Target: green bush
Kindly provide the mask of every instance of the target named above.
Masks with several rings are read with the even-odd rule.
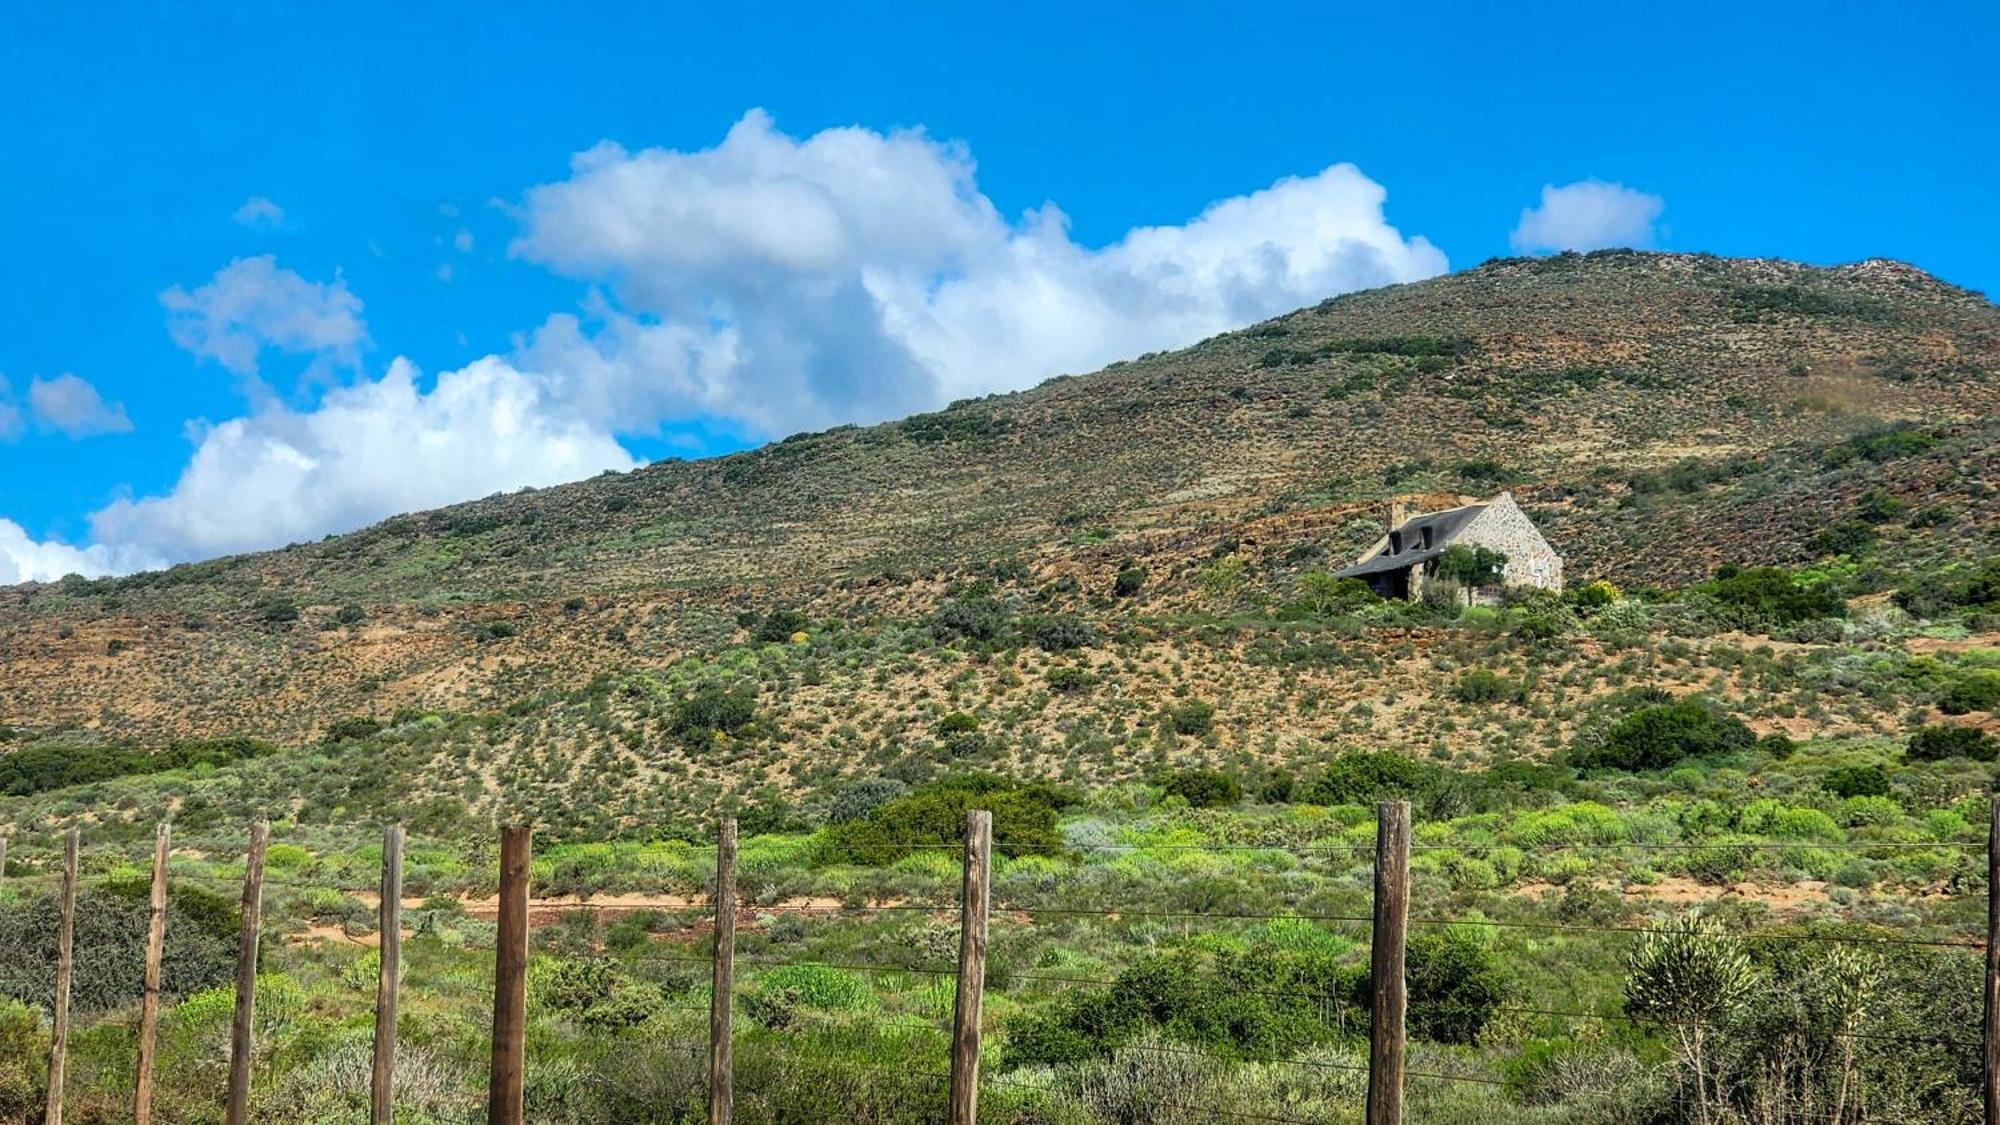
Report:
[[[1521,688],[1488,669],[1474,669],[1461,676],[1454,687],[1453,696],[1461,702],[1476,704],[1518,700],[1522,694]]]
[[[1006,631],[1012,619],[1007,607],[988,595],[961,598],[944,603],[931,616],[928,627],[939,644],[964,639],[983,642],[996,640]]]
[[[1739,752],[1749,749],[1756,741],[1754,733],[1741,721],[1700,700],[1691,698],[1643,708],[1626,715],[1607,731],[1598,745],[1579,748],[1573,755],[1574,764],[1580,769],[1611,768],[1630,770],[1656,770],[1670,767],[1689,758]]]
[[[151,753],[128,746],[96,745],[73,746],[44,744],[26,747],[0,756],[0,795],[23,796],[126,776],[155,773],[201,765],[221,766],[275,752],[274,745],[245,737],[174,741],[166,749]]]
[[[1938,724],[1921,727],[1910,736],[1906,756],[1916,761],[1939,761],[1954,758],[1964,758],[1984,762],[1994,761],[2000,754],[2000,741],[1978,728]]]
[[[1890,781],[1887,767],[1879,763],[1871,765],[1859,765],[1837,768],[1826,773],[1820,780],[1821,788],[1835,796],[1843,798],[1885,796],[1890,793]]]
[[[147,881],[135,880],[130,884],[107,888],[85,886],[79,889],[74,920],[73,1010],[82,1014],[96,1014],[137,1002],[140,994],[149,915]],[[0,995],[47,1010],[52,1002],[60,912],[53,891],[0,909]],[[226,939],[185,908],[181,894],[169,898],[162,976],[164,994],[171,1000],[227,980],[234,968],[235,934]]]
[[[797,610],[781,608],[767,613],[756,626],[752,633],[752,640],[759,643],[784,643],[789,641],[794,634],[806,631],[810,622],[805,614]]]
[[[1506,981],[1493,952],[1470,933],[1456,929],[1419,931],[1408,938],[1406,952],[1409,1030],[1416,1036],[1439,1043],[1474,1044],[1507,995]]]
[[[1039,648],[1049,652],[1064,652],[1084,647],[1091,644],[1095,632],[1081,620],[1069,615],[1054,615],[1030,619],[1023,624],[1027,635]]]
[[[742,1002],[747,1015],[765,1028],[780,1029],[798,1026],[806,1012],[825,1011],[851,1011],[871,1005],[875,996],[861,977],[850,971],[814,964],[790,964],[767,971],[744,996]]]
[[[1805,585],[1791,572],[1779,567],[1760,567],[1745,569],[1725,567],[1710,581],[1698,585],[1693,589],[1735,612],[1739,623],[1769,626],[1783,625],[1819,618],[1845,616],[1845,603],[1829,585]]]
[[[1437,793],[1445,785],[1446,775],[1441,767],[1392,752],[1353,751],[1341,754],[1322,774],[1305,787],[1301,799],[1307,803],[1323,805],[1371,805],[1384,800],[1400,799],[1421,801]]]
[[[865,817],[836,825],[830,835],[831,858],[874,866],[885,866],[910,855],[934,852],[963,842],[968,809],[986,809],[992,813],[994,848],[1005,856],[1058,852],[1063,842],[1057,829],[1060,794],[1045,785],[1022,786],[990,774],[967,774],[926,785],[874,807]]]
[[[1983,669],[1968,673],[1948,687],[1939,700],[1939,709],[1950,715],[1961,715],[1976,712],[1991,711],[2000,706],[2000,671]]]
[[[699,687],[673,704],[669,720],[670,730],[690,743],[697,745],[712,741],[717,733],[734,734],[750,724],[755,716],[754,688],[710,683]]]
[[[1143,587],[1147,572],[1140,566],[1130,566],[1120,569],[1115,575],[1113,587],[1113,596],[1121,598],[1134,597]]]
[[[1236,804],[1242,798],[1242,787],[1234,778],[1217,770],[1201,768],[1190,768],[1171,771],[1160,781],[1166,795],[1182,797],[1193,808],[1223,807]]]
[[[325,738],[327,742],[337,742],[366,739],[380,732],[384,725],[378,720],[371,717],[360,716],[336,721],[327,728]]]
[[[1205,736],[1212,732],[1215,708],[1213,704],[1197,700],[1191,700],[1175,706],[1169,710],[1168,721],[1171,728],[1177,734],[1195,737]]]

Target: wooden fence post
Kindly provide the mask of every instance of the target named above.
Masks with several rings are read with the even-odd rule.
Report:
[[[142,1004],[139,1028],[138,1057],[134,1097],[134,1125],[150,1125],[152,1114],[153,1071],[154,1067],[165,931],[168,869],[170,856],[171,824],[163,821],[157,826],[149,907],[149,922],[143,974]]]
[[[526,1000],[525,979],[528,951],[528,911],[531,853],[531,829],[525,825],[509,825],[501,828],[500,871],[493,1021],[493,1038],[489,1080],[489,1125],[523,1125],[525,1119],[524,1090]]]
[[[1407,1005],[1405,963],[1409,886],[1410,806],[1407,801],[1388,801],[1378,804],[1378,832],[1376,848],[1371,959],[1371,992],[1370,1049],[1366,1111],[1366,1125],[1401,1125],[1406,1044],[1405,1027]]]
[[[65,836],[63,877],[61,893],[57,967],[53,1003],[52,1035],[48,1065],[44,1125],[61,1125],[63,1117],[64,1081],[73,963],[73,935],[79,864],[80,832],[72,827]]]
[[[977,1119],[981,1025],[990,904],[990,859],[992,843],[992,812],[976,809],[968,811],[967,819],[961,905],[961,933],[951,1059],[949,1113],[949,1125],[974,1125]]]
[[[2000,796],[1996,796],[1991,805],[1988,859],[1988,896],[1989,900],[1983,1031],[1983,1043],[1985,1086],[1985,1114],[1988,1125],[2000,1125]]]
[[[8,842],[8,838],[5,834],[0,834],[0,885],[4,885],[6,857]]]
[[[379,965],[371,1080],[371,1125],[392,1125],[394,1076],[399,999],[402,872],[405,831],[399,823],[385,828],[378,917]]]
[[[268,821],[260,820],[252,825],[241,905],[242,917],[225,1111],[225,1125],[248,1125],[252,1063],[254,1009],[265,855],[270,831]]]
[[[724,816],[719,820],[715,882],[712,895],[714,940],[709,1053],[709,1125],[730,1125],[733,1118],[733,959],[735,936],[735,868],[737,845],[737,829],[734,817]]]

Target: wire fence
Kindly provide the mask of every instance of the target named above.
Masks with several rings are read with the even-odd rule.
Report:
[[[510,900],[538,927],[566,916],[593,918],[651,908],[692,917],[677,921],[691,939],[683,946],[655,933],[644,947],[610,956],[600,945],[592,951],[619,965],[680,964],[714,976],[715,989],[662,993],[657,1010],[707,1015],[717,1027],[733,1029],[740,1002],[732,971],[741,966],[757,977],[782,969],[811,968],[856,974],[873,981],[915,978],[929,982],[931,1007],[941,1007],[945,991],[971,979],[974,989],[1120,990],[1133,982],[1123,974],[1008,964],[990,971],[985,962],[987,910],[978,912],[981,954],[974,972],[963,959],[970,901],[821,901],[804,897],[748,904],[701,894],[531,900],[524,885],[510,885],[503,872],[495,897],[475,904],[501,915]],[[1223,929],[1286,923],[1368,928],[1368,943],[1353,952],[1372,954],[1387,932],[1399,944],[1408,927],[1470,929],[1639,941],[1674,936],[1675,929],[1650,922],[1490,917],[1482,913],[1408,909],[1408,858],[1402,865],[1402,913],[1385,932],[1381,897],[1370,896],[1365,911],[1326,909],[1307,899],[1256,907],[1177,908],[1148,902],[1092,900],[1101,884],[1070,892],[1059,883],[1033,896],[1010,884],[997,899],[989,887],[983,892],[1005,935],[1076,919],[1114,925],[1167,922]],[[746,913],[761,931],[780,919],[924,918],[959,922],[961,964],[937,964],[899,950],[899,960],[878,960],[861,953],[780,955],[760,940],[719,967],[716,948],[695,932],[702,917]],[[1734,851],[1779,855],[1799,849],[1883,855],[1925,850],[1986,857],[1989,881],[1996,864],[1992,845],[1961,840],[1807,841],[1659,841],[1429,842],[1404,840],[1403,853],[1635,854]],[[843,1063],[893,1076],[897,1084],[936,1082],[958,1089],[952,1075],[969,1068],[972,1088],[1047,1098],[1067,1094],[1061,1075],[980,1072],[978,1042],[988,1020],[930,1018],[908,1002],[899,1009],[846,1016],[835,1030],[939,1035],[939,1072]],[[963,853],[968,888],[975,865],[987,880],[991,853],[1079,858],[1092,853],[1123,855],[1273,854],[1315,860],[1349,859],[1384,876],[1383,844],[1316,841],[1223,842],[1131,841],[1056,844],[1002,840],[977,851],[970,843],[914,842],[896,845],[901,851]],[[1113,1049],[1210,1065],[1251,1064],[1367,1080],[1371,1107],[1382,1077],[1369,1061],[1247,1050],[1236,1044],[1149,1039],[1111,1044]],[[370,895],[381,886],[347,878],[341,884],[263,871],[255,857],[245,866],[171,855],[159,875],[167,885],[191,884],[218,894],[238,892],[253,873],[265,893]],[[1977,952],[1991,950],[1998,910],[1982,934],[1969,922],[1922,933],[1883,933],[1883,927],[1751,933],[1757,940],[1787,944]],[[1821,1032],[1830,1039],[1891,1049],[1930,1047],[1979,1055],[1989,1085],[1993,1082],[1995,1018],[1990,1011],[1979,1035],[1944,1027],[1930,1034],[1846,1024]],[[1369,1004],[1342,997],[1302,997],[1298,989],[1231,982],[1231,993],[1293,1003],[1311,1000],[1329,1027],[1328,1042],[1351,1044],[1362,1033],[1373,1043],[1387,1021],[1370,1018]],[[1515,995],[1486,1006],[1486,1016],[1653,1029],[1657,1023],[1631,1011],[1545,1003]],[[1496,1073],[1405,1067],[1393,1075],[1398,1106],[1403,1086],[1454,1085],[1493,1090],[1509,1084]],[[1306,1123],[1314,1119],[1204,1102],[1176,1108],[1218,1119]],[[1,887],[74,887],[80,878],[74,867],[65,872],[32,871],[5,876]],[[683,845],[676,859],[706,862],[711,878],[733,865],[733,850]],[[1837,1117],[1790,1111],[1786,1121],[1901,1122],[1863,1108]],[[1968,881],[1955,889],[1966,898],[1981,897]],[[2000,841],[2000,803],[1995,802],[1995,839]],[[698,1059],[704,1048],[691,1043],[684,1053]],[[961,1121],[955,1095],[950,1120]],[[1996,969],[1988,956],[1989,992]]]

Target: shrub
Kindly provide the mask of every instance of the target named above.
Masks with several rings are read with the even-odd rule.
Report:
[[[850,971],[814,964],[789,964],[769,970],[743,998],[744,1010],[754,1020],[766,1028],[779,1029],[798,1026],[806,1013],[817,1011],[852,1011],[869,1005],[875,997],[861,977]]]
[[[1872,765],[1860,765],[1837,768],[1826,773],[1820,780],[1821,788],[1835,796],[1843,798],[1888,796],[1890,789],[1890,781],[1887,767],[1879,763]]]
[[[338,624],[345,625],[354,625],[366,621],[366,613],[362,606],[355,604],[344,604],[336,612],[335,619]]]
[[[83,887],[78,890],[73,937],[75,952],[72,1001],[76,1013],[95,1014],[136,1002],[140,994],[149,916],[147,880],[107,888]],[[60,913],[54,893],[24,899],[13,908],[0,908],[0,995],[47,1010],[51,1005]],[[233,971],[236,939],[219,937],[214,926],[185,908],[183,896],[176,892],[169,900],[162,976],[163,990],[170,1000],[225,981]]]
[[[673,704],[669,724],[672,731],[691,743],[697,744],[713,740],[717,733],[734,734],[751,723],[755,714],[755,701],[752,689],[711,683],[699,687]]]
[[[1462,675],[1453,689],[1454,698],[1466,703],[1488,703],[1506,700],[1518,700],[1522,693],[1519,687],[1487,669],[1475,669]]]
[[[1372,589],[1361,578],[1337,577],[1328,571],[1314,570],[1304,574],[1297,580],[1302,605],[1313,615],[1321,617],[1350,611],[1378,600]]]
[[[889,777],[870,777],[852,781],[841,788],[829,804],[828,819],[830,823],[841,824],[863,819],[879,807],[904,795],[909,787],[903,782]]]
[[[1926,570],[1915,576],[1894,592],[1893,599],[1897,605],[1916,616],[1928,618],[1940,617],[1961,609],[2000,606],[2000,557],[1992,557],[1974,566],[1962,565],[1939,570]]]
[[[1939,707],[1945,714],[1956,715],[1993,710],[2000,705],[2000,671],[1982,669],[1969,673],[1952,684],[1939,699]]]
[[[1193,808],[1223,807],[1236,804],[1242,798],[1242,787],[1234,778],[1217,770],[1201,768],[1189,768],[1170,772],[1160,781],[1166,795],[1182,797]]]
[[[1406,952],[1409,1028],[1414,1035],[1440,1043],[1470,1044],[1475,1042],[1506,996],[1505,979],[1494,954],[1473,936],[1457,929],[1419,931],[1408,938]]]
[[[974,596],[946,602],[933,612],[929,624],[933,636],[940,644],[963,638],[976,641],[992,641],[1001,636],[1010,623],[1011,615],[1003,604],[990,596]]]
[[[0,795],[21,796],[121,777],[208,765],[219,766],[276,752],[272,745],[246,737],[176,741],[163,750],[151,753],[131,747],[99,745],[80,746],[34,745],[0,755]]]
[[[1026,623],[1027,634],[1037,646],[1046,651],[1057,652],[1069,651],[1089,645],[1093,638],[1093,632],[1089,626],[1075,617],[1066,615],[1055,615],[1033,619]]]
[[[1443,551],[1434,564],[1437,577],[1457,583],[1467,591],[1468,596],[1476,589],[1497,584],[1500,580],[1508,561],[1505,554],[1486,547],[1452,544]]]
[[[1978,728],[1938,724],[1921,727],[1910,736],[1906,756],[1916,761],[1939,761],[1954,758],[1967,758],[1975,761],[1990,762],[2000,756],[2000,741]]]
[[[1621,594],[1617,587],[1608,581],[1600,579],[1579,587],[1572,587],[1566,594],[1566,599],[1572,604],[1580,608],[1591,609],[1604,607],[1614,604],[1620,600]]]
[[[973,716],[962,712],[952,712],[940,719],[937,725],[937,730],[940,736],[946,736],[977,731],[979,727],[979,720]]]
[[[1168,711],[1168,723],[1175,733],[1188,736],[1205,736],[1212,732],[1215,705],[1197,700],[1191,700],[1175,706]]]
[[[1755,736],[1743,722],[1697,699],[1689,698],[1675,702],[1642,708],[1625,716],[1610,728],[1599,745],[1578,750],[1573,759],[1579,768],[1613,768],[1629,770],[1654,770],[1668,768],[1688,758],[1744,751],[1754,744]]]
[[[1323,805],[1371,805],[1383,800],[1399,799],[1420,800],[1429,797],[1441,788],[1445,780],[1443,768],[1392,752],[1355,751],[1342,754],[1304,790],[1303,801]]]
[[[284,624],[297,621],[301,613],[297,604],[288,599],[272,597],[262,600],[255,605],[254,611],[259,620],[271,624]]]
[[[1069,694],[1083,689],[1094,682],[1094,678],[1082,668],[1071,665],[1064,665],[1050,669],[1046,674],[1045,678],[1050,689],[1058,693]]]
[[[1779,567],[1758,567],[1740,570],[1726,568],[1713,580],[1697,585],[1694,590],[1735,611],[1743,622],[1767,625],[1783,625],[1816,618],[1845,616],[1845,604],[1835,591],[1824,585],[1810,586],[1802,584],[1791,572]]]
[[[804,613],[793,609],[774,609],[764,616],[752,632],[752,641],[759,643],[786,643],[796,633],[806,631],[810,622]]]
[[[517,635],[518,629],[512,622],[495,620],[479,623],[474,629],[473,634],[475,639],[481,643],[485,643],[512,638]]]
[[[874,807],[864,818],[837,825],[831,837],[832,857],[874,866],[885,866],[906,857],[962,842],[967,811],[976,808],[992,812],[995,849],[1008,856],[1061,850],[1057,811],[1061,796],[1046,786],[1022,786],[990,774],[966,774],[927,785]]]
[[[327,728],[325,739],[328,743],[366,739],[378,733],[383,729],[383,723],[371,717],[359,716],[336,721]]]
[[[1142,567],[1130,566],[1119,570],[1115,576],[1113,586],[1113,596],[1122,598],[1131,597],[1139,593],[1145,582],[1146,572]]]

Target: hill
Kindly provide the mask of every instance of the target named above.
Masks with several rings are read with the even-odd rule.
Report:
[[[1725,564],[1816,566],[1865,607],[1903,583],[1993,554],[2000,308],[1905,265],[1880,260],[1827,269],[1774,261],[1608,252],[1498,261],[1446,277],[1345,296],[1195,345],[883,425],[797,435],[759,449],[405,515],[326,541],[121,578],[0,589],[0,721],[19,743],[133,743],[244,735],[297,745],[382,724],[352,768],[401,771],[368,801],[569,806],[580,791],[599,795],[583,819],[609,827],[765,786],[797,795],[828,776],[930,756],[1080,777],[1115,777],[1186,755],[1272,762],[1354,741],[1468,757],[1560,749],[1592,698],[1659,677],[1757,696],[1762,727],[1814,734],[1888,729],[1896,700],[1780,698],[1797,663],[1835,659],[1706,636],[1664,658],[1629,641],[1679,611],[1667,592],[1623,631],[1580,632],[1553,658],[1507,633],[1381,606],[1327,621],[1294,605],[1299,576],[1344,560],[1376,533],[1388,497],[1435,504],[1510,489],[1566,556],[1572,580],[1675,592]],[[1450,685],[1475,663],[1515,676],[1529,705],[1511,717],[1455,718]],[[301,800],[282,756],[240,768],[275,799]],[[709,689],[750,697],[741,724],[688,716]],[[939,606],[997,605],[992,627],[940,625]],[[937,725],[955,710],[976,721],[954,744]]]

